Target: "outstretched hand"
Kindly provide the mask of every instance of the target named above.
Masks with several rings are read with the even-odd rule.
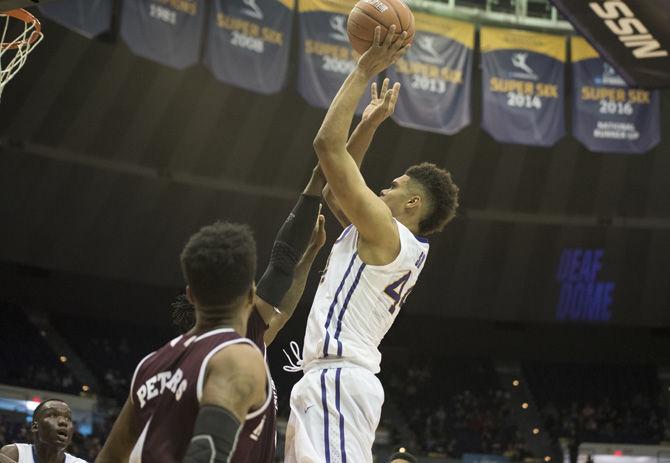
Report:
[[[373,43],[370,48],[359,58],[358,67],[371,78],[395,63],[407,50],[411,46],[407,41],[408,35],[405,30],[400,34],[396,34],[396,27],[393,23],[390,27],[383,43],[381,40],[381,26],[375,27]]]
[[[363,111],[362,120],[366,121],[378,126],[393,113],[397,102],[401,84],[396,82],[391,89],[388,88],[390,82],[389,78],[385,78],[382,84],[380,93],[378,93],[376,81],[371,84],[371,101]]]
[[[325,217],[320,212],[319,214],[312,233],[308,247],[308,252],[315,252],[321,249],[324,245],[326,240],[325,221]]]

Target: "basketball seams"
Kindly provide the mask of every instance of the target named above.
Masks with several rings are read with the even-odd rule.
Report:
[[[375,17],[369,14],[366,10],[362,9],[357,6],[354,6],[353,10],[352,8],[352,13],[358,13],[366,16],[368,20],[373,21],[378,25],[388,30],[388,28],[383,24]],[[356,21],[356,14],[352,14],[350,17],[352,22],[355,22],[360,25],[361,24]]]
[[[359,0],[350,12],[347,23],[347,30],[350,42],[355,51],[363,53],[371,46],[374,36],[374,30],[378,25],[382,28],[380,40],[384,40],[391,25],[395,24],[397,32],[407,31],[410,44],[414,36],[413,15],[410,9],[400,0]],[[377,4],[383,4],[385,8],[376,7]]]
[[[360,2],[354,6],[354,10],[358,10],[362,14],[364,14],[376,22],[381,26],[388,30],[391,24],[396,24],[396,26],[401,27],[401,22],[399,17],[395,9],[391,4],[386,12],[382,13],[373,7],[367,8],[358,5],[368,5],[364,3]],[[389,23],[387,25],[381,22],[380,19]],[[390,17],[395,15],[395,18]]]

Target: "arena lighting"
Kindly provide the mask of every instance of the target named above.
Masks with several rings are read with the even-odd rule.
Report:
[[[401,453],[405,453],[406,451],[407,450],[403,447],[400,447],[398,451]]]
[[[30,400],[25,402],[25,406],[28,411],[33,412],[41,402],[42,401],[40,397],[36,396]]]
[[[540,431],[539,428],[533,428],[532,433],[535,435],[539,434]]]
[[[518,387],[520,383],[519,380],[515,379],[514,379],[512,383],[512,384],[514,387]]]
[[[60,362],[62,363],[66,363],[68,359],[67,356],[63,355],[62,354],[59,358]]]

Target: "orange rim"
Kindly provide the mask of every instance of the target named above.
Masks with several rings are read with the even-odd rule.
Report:
[[[42,34],[41,31],[41,25],[38,19],[26,10],[22,9],[16,9],[3,12],[0,13],[0,16],[9,16],[34,26],[34,29],[26,40],[11,42],[4,42],[0,44],[0,47],[5,48],[14,49],[26,44],[32,44],[39,39]]]

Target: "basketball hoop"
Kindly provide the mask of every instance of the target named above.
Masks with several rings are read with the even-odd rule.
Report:
[[[40,22],[31,14],[23,9],[16,9],[0,13],[0,97],[6,84],[15,76],[25,63],[29,54],[43,38]],[[19,31],[15,38],[10,37],[13,33],[10,28]]]

